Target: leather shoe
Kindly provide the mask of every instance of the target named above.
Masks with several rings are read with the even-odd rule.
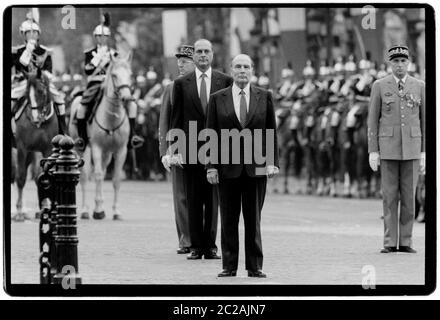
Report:
[[[255,271],[249,271],[248,269],[248,277],[267,278],[265,277],[267,277],[265,273],[264,274],[261,270]]]
[[[195,250],[191,250],[187,257],[188,260],[193,260],[202,259],[202,255],[199,251]]]
[[[412,253],[416,253],[418,252],[414,249],[408,246],[399,246],[398,252],[399,250],[399,252]]]
[[[186,254],[190,253],[190,249],[188,247],[185,247],[177,249],[177,254]]]
[[[223,270],[222,272],[218,274],[218,277],[235,277],[237,272],[236,270]]]
[[[207,259],[221,259],[221,258],[217,253],[215,249],[212,249],[210,250],[204,254],[204,258]]]
[[[379,252],[384,253],[390,253],[397,252],[397,248],[395,247],[385,247]]]

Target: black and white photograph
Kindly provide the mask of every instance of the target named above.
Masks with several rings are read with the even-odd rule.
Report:
[[[263,4],[74,4],[42,5],[36,4],[8,6],[3,13],[3,167],[4,275],[6,292],[12,296],[52,292],[56,295],[236,296],[367,295],[429,295],[436,288],[435,67],[434,9],[426,4]],[[256,305],[242,312],[259,314],[262,310]]]

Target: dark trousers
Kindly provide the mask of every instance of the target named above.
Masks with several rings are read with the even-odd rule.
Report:
[[[267,179],[266,177],[249,177],[243,169],[241,176],[237,178],[220,180],[219,187],[221,218],[221,240],[223,269],[230,270],[237,270],[239,254],[239,221],[241,208],[243,213],[245,233],[245,265],[247,270],[252,271],[262,270],[263,261],[262,244],[260,227],[261,213],[265,198]]]
[[[186,165],[183,170],[183,174],[186,190],[188,210],[188,217],[190,237],[191,249],[198,251],[203,253],[210,249],[217,249],[215,242],[216,238],[218,221],[218,187],[210,185],[207,180],[205,166],[196,164],[198,165]]]
[[[382,158],[380,163],[383,199],[384,227],[384,247],[408,246],[412,246],[412,234],[415,212],[415,195],[419,173],[419,166],[420,160],[384,160]],[[398,218],[399,204],[400,200],[400,218]]]
[[[179,246],[180,248],[187,247],[191,247],[188,216],[188,209],[186,195],[186,189],[185,187],[183,169],[176,166],[172,166],[171,169],[172,183],[173,197],[176,226],[178,238]]]

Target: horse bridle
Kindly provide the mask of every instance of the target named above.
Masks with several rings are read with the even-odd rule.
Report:
[[[46,102],[41,106],[39,107],[38,104],[35,106],[32,104],[32,100],[30,98],[29,101],[31,108],[31,110],[39,109],[42,108],[42,112],[38,114],[43,116],[39,116],[39,120],[40,121],[36,122],[37,127],[39,128],[44,121],[44,115],[46,113],[48,105],[49,107],[51,102],[50,97],[50,92],[46,98]],[[41,84],[45,91],[48,92],[49,85],[45,84],[43,80],[41,83]],[[35,123],[34,119],[30,119],[32,123]],[[32,84],[29,83],[29,91]],[[34,89],[35,91],[35,87],[34,85]],[[29,82],[29,77],[28,80]]]

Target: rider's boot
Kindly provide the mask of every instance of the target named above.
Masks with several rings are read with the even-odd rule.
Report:
[[[84,151],[88,143],[87,128],[87,120],[85,119],[79,119],[78,117],[77,122],[78,135],[82,140],[82,145],[78,146],[81,151]]]
[[[137,148],[141,146],[143,144],[144,140],[143,138],[135,134],[135,118],[129,118],[130,130],[130,132],[127,146],[129,150],[133,148]]]

